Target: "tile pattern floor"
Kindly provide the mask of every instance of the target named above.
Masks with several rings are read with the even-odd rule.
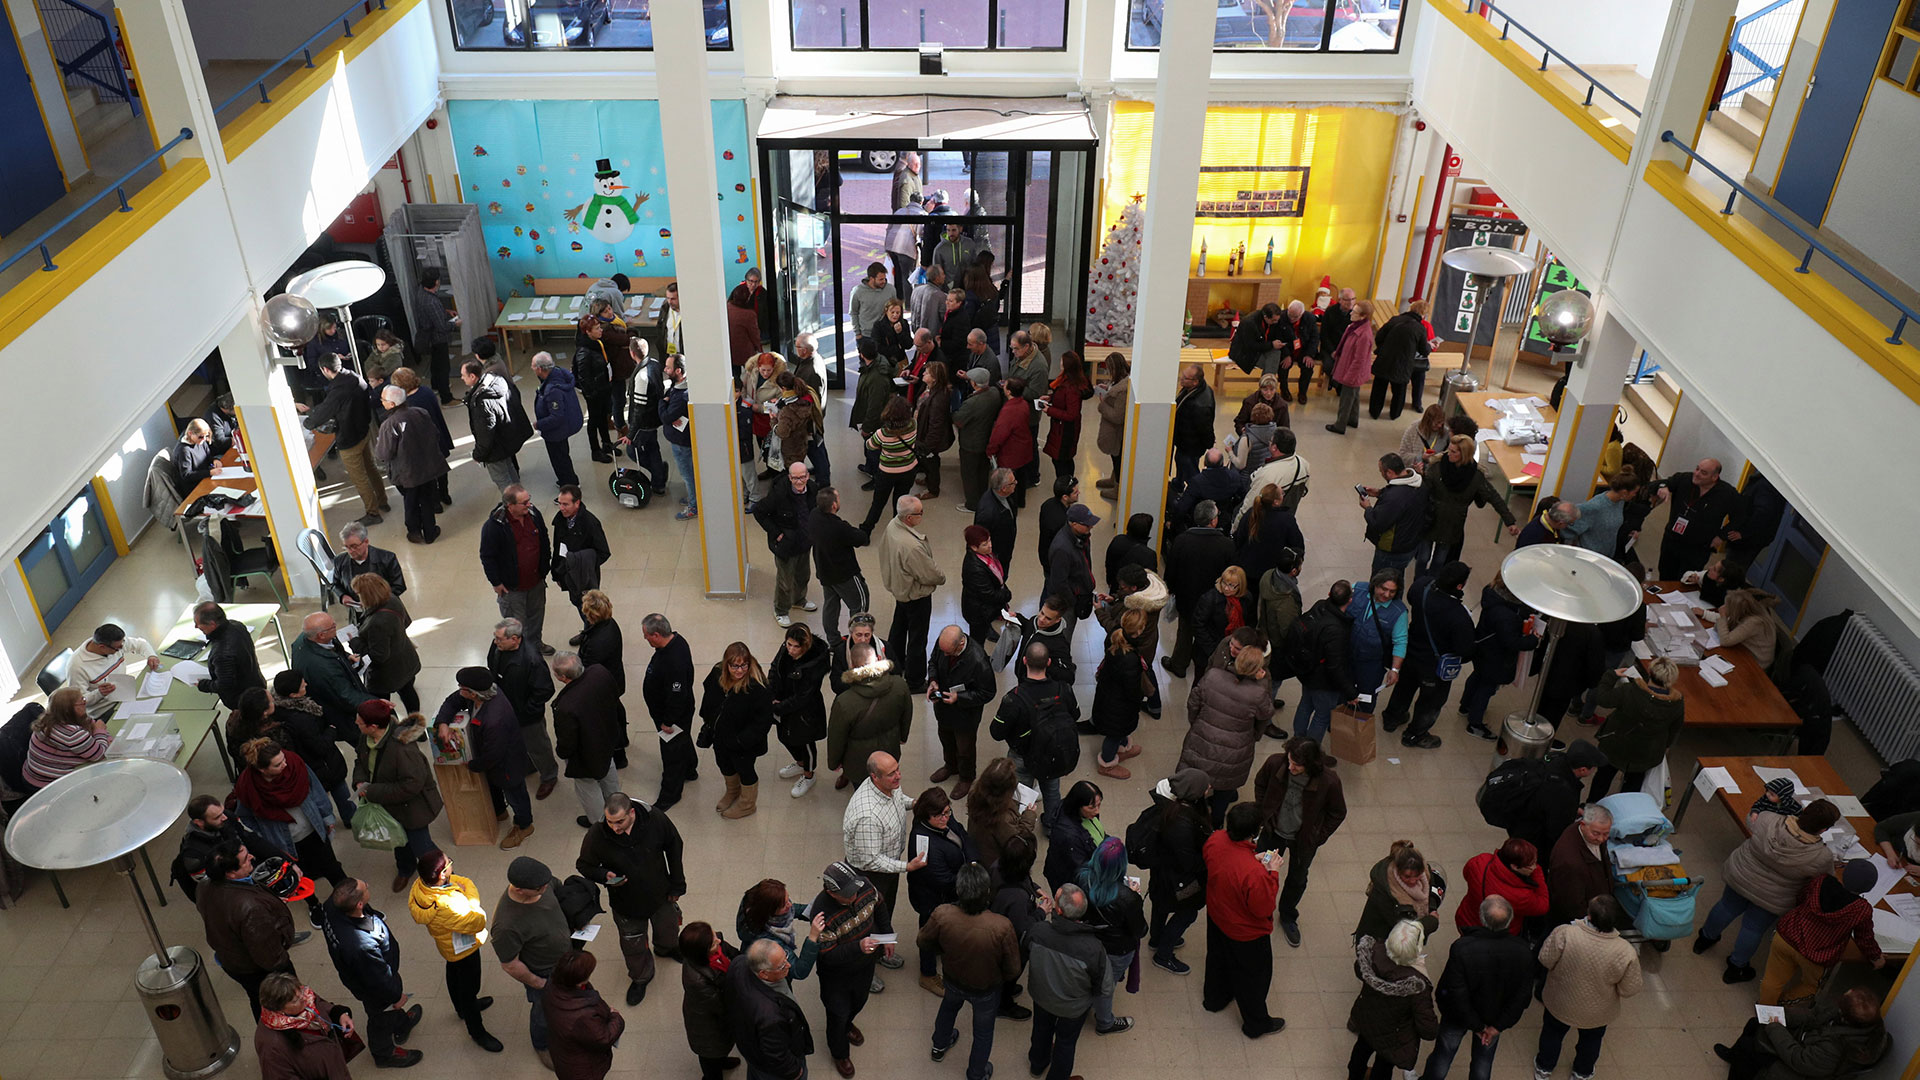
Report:
[[[1397,838],[1411,839],[1449,876],[1500,839],[1475,813],[1471,798],[1489,763],[1489,745],[1467,737],[1450,707],[1437,730],[1447,743],[1435,752],[1384,746],[1373,764],[1340,769],[1352,815],[1318,856],[1303,905],[1301,949],[1277,941],[1271,1006],[1290,1023],[1282,1035],[1249,1043],[1232,1015],[1201,1010],[1199,973],[1182,979],[1148,966],[1139,993],[1116,1004],[1139,1022],[1130,1034],[1082,1038],[1076,1071],[1092,1079],[1144,1080],[1169,1074],[1283,1079],[1337,1076],[1353,1043],[1344,1023],[1357,988],[1348,943],[1370,867]],[[37,878],[17,907],[0,914],[0,1072],[10,1080],[162,1075],[159,1051],[128,981],[148,946],[125,885],[101,867],[65,876],[73,907],[64,911]],[[735,638],[769,657],[781,635],[767,608],[772,582],[770,555],[750,525],[751,598],[743,603],[704,599],[695,529],[671,520],[674,499],[629,513],[590,487],[589,504],[605,521],[615,553],[604,580],[627,634],[629,668],[636,678],[650,653],[636,626],[647,611],[665,611],[687,635],[702,671]],[[799,801],[770,779],[756,817],[726,822],[708,809],[721,784],[710,762],[673,816],[687,843],[686,915],[728,928],[743,888],[770,875],[811,897],[822,867],[839,856],[843,794],[824,782]],[[405,544],[396,518],[374,529],[376,542],[397,551],[408,578],[415,637],[428,666],[418,682],[430,706],[451,689],[454,668],[483,661],[496,611],[476,565],[477,528],[497,497],[461,443],[444,539],[429,548]],[[1646,992],[1630,1001],[1604,1048],[1599,1077],[1678,1080],[1718,1074],[1712,1043],[1730,1039],[1751,1011],[1756,987],[1721,985],[1722,956],[1694,957],[1683,945],[1664,956],[1646,954]],[[389,859],[342,841],[337,847],[349,871],[365,874],[400,938],[405,979],[427,1014],[409,1044],[426,1052],[415,1077],[544,1076],[529,1050],[517,988],[490,963],[485,986],[499,1001],[487,1017],[508,1050],[489,1056],[470,1043],[448,1007],[437,952],[387,889]],[[1317,481],[1299,516],[1310,545],[1303,591],[1322,596],[1333,579],[1365,574],[1369,557],[1348,485],[1374,479],[1376,456],[1397,446],[1404,423],[1364,422],[1344,439],[1324,433],[1331,400],[1319,391],[1292,419]],[[56,633],[65,644],[109,618],[145,635],[162,633],[193,594],[181,551],[171,534],[150,528]],[[865,1076],[925,1075],[935,1000],[917,986],[911,961],[861,1015],[869,1040],[854,1059]],[[697,1067],[683,1040],[676,969],[669,963],[645,1004],[624,1011],[630,1026],[614,1060],[615,1077],[692,1077]],[[1145,805],[1150,784],[1173,768],[1184,729],[1185,681],[1169,685],[1163,720],[1143,720],[1131,782],[1102,781],[1109,829],[1122,829]],[[537,831],[522,849],[565,873],[577,853],[576,803],[564,788],[536,807]],[[1726,816],[1696,808],[1679,842],[1689,865],[1708,878],[1707,902],[1718,892],[1719,863],[1739,835]],[[1472,514],[1467,549],[1473,599],[1509,544],[1490,511]],[[831,450],[851,510],[865,510],[866,495],[853,490],[855,453],[843,395],[829,403]],[[965,519],[950,494],[929,504],[930,530],[940,563],[956,574]],[[451,850],[462,872],[475,877],[490,907],[501,892],[509,853],[474,846]],[[1537,1007],[1505,1041],[1494,1076],[1527,1077],[1540,1015]],[[909,793],[921,791],[939,751],[926,715],[919,714],[904,762]],[[205,949],[197,915],[177,895],[155,914],[168,941]],[[1858,791],[1875,778],[1874,760],[1849,730],[1841,731],[1831,757]],[[295,950],[299,970],[325,997],[347,1000],[318,940]],[[1698,753],[1760,752],[1751,738],[1686,736],[1671,759],[1680,776]],[[1025,530],[1011,575],[1020,607],[1032,609],[1041,576]],[[1002,1021],[995,1058],[1016,1076],[1030,1025]],[[361,513],[357,498],[332,469],[326,516],[336,526]],[[641,750],[623,778],[643,798],[657,791],[658,757]],[[251,1043],[243,996],[231,980],[213,976],[223,1009]],[[541,510],[550,511],[552,475],[537,448],[523,458]],[[216,757],[204,752],[191,765],[197,791],[226,792]],[[600,945],[602,988],[617,1001],[623,988],[616,949]],[[1455,934],[1449,904],[1429,951],[1436,977]],[[1112,534],[1114,505],[1095,496],[1097,551]],[[551,638],[565,640],[571,616],[560,595],[550,601]],[[937,594],[934,628],[958,618],[957,589]],[[818,1035],[822,1019],[816,988],[803,983],[798,992]],[[1089,431],[1078,463],[1090,494],[1097,459]],[[1520,690],[1509,688],[1494,700],[1494,717],[1520,706]],[[152,846],[156,864],[171,858],[179,826]],[[250,1044],[228,1074],[258,1075]],[[1205,936],[1194,932],[1183,955],[1199,968]],[[590,465],[576,437],[575,460],[602,483],[609,467]],[[1093,656],[1098,630],[1082,627],[1076,651]],[[1546,390],[1539,373],[1522,368],[1525,390]],[[960,1075],[964,1052],[930,1071]],[[456,408],[446,415],[464,440],[465,414]],[[1079,776],[1092,779],[1093,753],[1084,752]],[[262,664],[277,671],[282,660],[267,646]],[[815,1075],[830,1075],[831,1062],[816,1055]]]

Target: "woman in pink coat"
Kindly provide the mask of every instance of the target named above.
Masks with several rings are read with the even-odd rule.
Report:
[[[1357,426],[1359,411],[1359,388],[1369,377],[1373,358],[1375,333],[1372,318],[1372,305],[1367,299],[1355,300],[1350,323],[1333,353],[1330,377],[1339,387],[1339,395],[1335,422],[1325,426],[1327,431],[1343,435],[1349,426]]]

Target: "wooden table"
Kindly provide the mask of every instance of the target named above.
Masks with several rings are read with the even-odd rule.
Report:
[[[158,711],[171,714],[182,737],[182,746],[172,763],[184,770],[210,735],[229,780],[237,778],[236,768],[228,753],[223,732],[217,729],[220,703],[217,696],[175,679],[162,699]],[[247,627],[258,649],[260,635],[271,625],[284,657],[288,649],[276,618],[280,610],[277,604],[256,603],[222,605],[228,618]],[[162,650],[176,641],[202,638],[193,625],[191,604],[162,639],[158,648]],[[114,690],[109,699],[125,702],[133,699],[136,682],[147,677],[144,668],[139,673],[113,676]],[[141,722],[145,717],[123,715],[124,710],[107,724],[116,737],[128,724]],[[160,671],[169,671],[182,660],[160,653]],[[193,658],[204,663],[203,656]]]
[[[1716,791],[1714,799],[1739,825],[1744,835],[1751,835],[1746,819],[1765,786],[1754,771],[1755,766],[1791,770],[1803,785],[1825,796],[1852,795],[1851,790],[1824,757],[1802,756],[1755,756],[1751,757],[1707,757],[1698,759],[1694,777],[1708,768],[1725,768],[1740,791],[1734,794],[1723,789]],[[1847,815],[1845,819],[1859,836],[1862,846],[1872,851],[1875,820],[1868,816]],[[1673,818],[1677,828],[1696,790],[1689,781]],[[1892,894],[1910,894],[1920,892],[1911,875],[1894,884]],[[1876,907],[1892,911],[1883,899]],[[1892,953],[1887,955],[1904,957],[1906,953]]]
[[[532,333],[573,331],[587,311],[584,296],[559,299],[553,310],[548,312],[548,296],[508,298],[502,305],[493,325],[500,330],[504,355],[509,371],[513,369],[511,337],[517,333],[523,335],[524,345],[530,349]],[[630,332],[643,333],[660,329],[666,309],[662,307],[662,316],[656,319],[651,313],[654,297],[645,293],[626,296],[627,308],[619,315]]]
[[[1802,722],[1752,654],[1743,646],[1709,649],[1707,655],[1722,655],[1734,665],[1725,687],[1712,687],[1701,676],[1697,666],[1680,665],[1677,686],[1686,703],[1684,727],[1691,729],[1757,729],[1785,736],[1800,728]],[[1657,618],[1656,611],[1675,607],[1660,603],[1655,593],[1646,595],[1648,616]],[[1651,585],[1663,594],[1684,588],[1677,582],[1655,582]],[[1691,616],[1695,626],[1702,625],[1697,615]]]
[[[243,477],[216,477],[211,475],[197,484],[184,498],[175,511],[176,518],[184,518],[188,510],[197,500],[221,487],[246,493],[258,493],[257,474],[251,473]],[[336,442],[335,434],[328,432],[316,432],[308,448],[310,468],[318,468],[320,462]],[[257,499],[254,505],[242,511],[222,511],[230,516],[265,520],[265,508]],[[240,448],[236,447],[227,451],[218,461],[224,467],[233,467],[239,464]],[[183,525],[177,529],[191,562],[195,558],[190,541],[189,530]]]
[[[1229,393],[1245,396],[1258,388],[1261,372],[1244,373],[1227,358],[1227,349],[1198,346],[1185,346],[1180,351],[1179,365],[1184,368],[1187,364],[1199,364],[1214,395],[1217,411],[1226,409]],[[1104,360],[1111,353],[1119,353],[1132,364],[1132,346],[1110,346],[1086,345],[1082,354],[1090,365],[1090,377],[1098,381],[1106,378]]]
[[[1481,441],[1483,465],[1490,455],[1492,465],[1485,470],[1504,498],[1510,499],[1516,490],[1537,491],[1542,480],[1541,476],[1526,472],[1523,458],[1524,448],[1507,444],[1498,438]],[[1483,431],[1495,429],[1503,415],[1487,403],[1493,400],[1503,400],[1529,396],[1504,392],[1468,392],[1455,395],[1455,409],[1475,421]],[[1538,410],[1543,420],[1557,425],[1557,413],[1551,406],[1543,405]]]

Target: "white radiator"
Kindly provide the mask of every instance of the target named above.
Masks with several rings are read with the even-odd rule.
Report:
[[[1847,713],[1860,735],[1889,763],[1920,756],[1920,673],[1863,614],[1854,613],[1846,623],[1824,677],[1833,701]]]

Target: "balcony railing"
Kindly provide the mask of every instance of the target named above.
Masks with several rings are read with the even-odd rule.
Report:
[[[54,261],[51,246],[55,235],[110,196],[116,196],[119,202],[118,213],[130,213],[133,208],[125,189],[136,175],[182,143],[195,137],[192,130],[183,127],[175,137],[139,163],[105,189],[101,191],[24,246],[12,256],[0,263],[0,275],[30,254],[37,251],[43,261],[42,272],[50,272],[58,269],[58,264]]]
[[[1485,0],[1466,0],[1464,9],[1469,15],[1477,11],[1491,23],[1497,16],[1502,25],[1501,40],[1509,40],[1511,31],[1517,30],[1533,41],[1536,48],[1544,54],[1538,70],[1547,71],[1550,59],[1556,59],[1589,83],[1583,105],[1592,106],[1595,89],[1606,95],[1636,118],[1641,116],[1640,109],[1624,99],[1582,69],[1569,58],[1501,10],[1494,4]]]
[[[1809,246],[1795,272],[1803,274],[1811,273],[1811,260],[1816,252],[1824,256],[1894,308],[1900,314],[1885,342],[1895,345],[1902,344],[1902,334],[1910,321],[1920,319],[1920,312],[1900,300],[1787,217],[1759,198],[1750,190],[1707,160],[1693,148],[1678,139],[1672,130],[1662,131],[1661,141],[1671,145],[1686,155],[1693,163],[1703,167],[1732,189],[1725,206],[1720,212],[1729,216],[1734,213],[1737,200],[1743,196],[1752,204],[1789,230]]]
[[[305,69],[315,68],[314,51],[323,38],[327,38],[338,29],[342,37],[353,38],[352,24],[355,19],[366,13],[369,3],[374,11],[386,11],[386,0],[357,0],[351,6],[237,92],[216,106],[214,112],[218,115],[248,96],[257,93],[260,104],[271,103],[267,82],[286,65],[303,60]]]

